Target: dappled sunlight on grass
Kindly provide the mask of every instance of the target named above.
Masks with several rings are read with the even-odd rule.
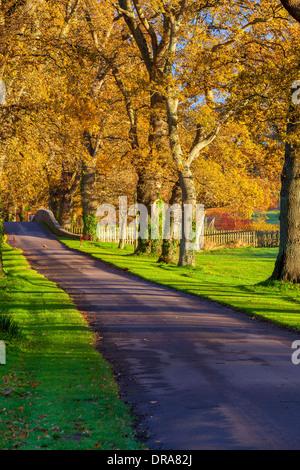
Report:
[[[12,449],[87,450],[95,448],[104,449],[139,449],[143,446],[135,439],[132,417],[127,406],[120,400],[118,387],[114,379],[111,366],[100,356],[95,347],[96,337],[82,316],[74,306],[68,295],[54,284],[30,268],[19,250],[13,250],[5,244],[3,252],[4,269],[6,275],[0,291],[0,312],[11,315],[21,329],[21,338],[11,338],[0,330],[0,339],[5,340],[7,348],[7,365],[0,369],[0,449]]]
[[[119,250],[117,244],[96,242],[84,242],[80,250],[122,269],[128,269],[131,273],[151,281],[191,294],[200,296],[258,317],[278,323],[291,328],[300,329],[300,286],[287,283],[266,283],[273,270],[278,251],[278,248],[257,248],[225,249],[210,251],[205,251],[198,254],[196,267],[181,267],[159,263],[156,258],[145,255],[134,256],[132,245],[125,245],[125,250]],[[64,239],[63,242],[68,246],[74,249],[78,249],[79,243],[75,241]]]

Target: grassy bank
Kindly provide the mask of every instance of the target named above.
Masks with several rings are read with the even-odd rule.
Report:
[[[5,277],[0,278],[0,315],[5,318],[8,314],[20,328],[21,334],[16,331],[9,333],[0,331],[0,339],[6,343],[7,365],[0,365],[0,449],[48,449],[52,450],[65,449],[74,450],[97,449],[137,449],[142,447],[135,437],[132,418],[127,407],[119,397],[118,390],[110,365],[103,359],[95,349],[95,336],[69,298],[63,291],[30,268],[19,250],[14,250],[6,245],[4,249],[4,260]]]
[[[124,250],[119,250],[116,244],[110,243],[103,243],[83,242],[80,249],[80,242],[64,239],[63,242],[69,247],[83,251],[121,268],[129,269],[131,273],[135,274],[143,278],[180,290],[203,297],[245,312],[250,315],[259,317],[293,329],[300,330],[300,286],[287,283],[276,282],[267,285],[263,283],[272,272],[277,254],[277,248],[256,248],[228,249],[199,253],[197,257],[197,264],[195,268],[187,267],[181,268],[174,265],[160,264],[156,262],[157,258],[151,258],[147,256],[133,256],[133,246],[127,245]]]

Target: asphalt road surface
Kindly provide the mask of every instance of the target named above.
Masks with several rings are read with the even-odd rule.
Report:
[[[10,244],[14,234],[16,246],[22,249],[32,267],[69,293],[78,307],[88,318],[92,328],[100,333],[103,338],[99,346],[101,352],[114,366],[119,382],[123,399],[129,403],[138,417],[140,430],[145,431],[146,446],[153,450],[244,450],[248,449],[271,450],[300,450],[300,366],[292,363],[292,342],[300,339],[299,335],[251,318],[243,314],[216,304],[141,280],[90,257],[67,248],[36,223],[4,223]]]

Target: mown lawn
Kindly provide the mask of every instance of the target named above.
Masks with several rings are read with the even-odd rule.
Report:
[[[274,282],[270,284],[265,282],[271,274],[273,269],[278,250],[274,248],[256,248],[226,249],[202,252],[197,255],[197,264],[196,268],[186,267],[180,267],[157,263],[157,258],[153,257],[133,255],[133,249],[132,245],[126,245],[125,250],[119,250],[116,244],[84,241],[81,248],[79,240],[61,239],[65,244],[71,248],[83,251],[123,269],[128,268],[131,273],[160,284],[216,301],[221,304],[233,307],[246,313],[294,329],[300,329],[300,286],[289,283]]]
[[[45,449],[53,450],[118,449],[142,449],[142,444],[136,439],[133,419],[128,408],[119,397],[119,391],[110,366],[95,349],[95,337],[82,316],[76,309],[68,296],[54,284],[30,268],[19,250],[14,250],[5,244],[3,256],[5,276],[0,278],[0,315],[5,316],[10,315],[20,328],[22,334],[16,336],[0,331],[0,339],[5,342],[7,361],[5,365],[0,365],[0,449],[20,449],[24,450]]]

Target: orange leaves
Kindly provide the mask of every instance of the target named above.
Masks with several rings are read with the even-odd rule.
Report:
[[[35,381],[31,383],[31,388],[36,388],[40,383],[36,381]]]
[[[125,186],[116,184],[113,192],[109,182],[106,190],[103,186],[103,179],[113,179],[116,172],[130,172],[128,195],[135,194],[136,175],[146,171],[163,175],[165,187],[182,168],[197,137],[196,128],[205,136],[215,131],[227,109],[235,109],[230,121],[226,122],[216,140],[200,153],[194,167],[199,199],[207,205],[228,204],[250,212],[254,206],[265,207],[271,193],[276,193],[278,186],[288,98],[290,78],[297,79],[300,48],[298,37],[299,26],[278,13],[276,0],[216,2],[208,7],[206,2],[190,2],[153,0],[127,3],[131,9],[127,17],[123,10],[116,11],[124,2],[106,3],[88,0],[75,9],[67,18],[61,3],[42,4],[32,28],[27,29],[22,40],[16,39],[13,45],[13,63],[8,61],[5,73],[9,84],[8,97],[12,104],[35,105],[20,116],[14,127],[8,146],[2,150],[6,155],[2,184],[7,211],[17,206],[47,207],[51,196],[60,192],[63,167],[74,174],[81,163],[97,159],[98,189],[102,199],[114,198]],[[170,97],[178,103],[178,112],[172,123],[177,132],[174,141],[167,136],[171,126],[164,99]],[[84,132],[99,139],[101,145],[96,156],[90,154],[83,142]],[[180,151],[181,163],[172,159],[170,148],[175,141]],[[80,215],[80,195],[78,190],[74,197]]]

